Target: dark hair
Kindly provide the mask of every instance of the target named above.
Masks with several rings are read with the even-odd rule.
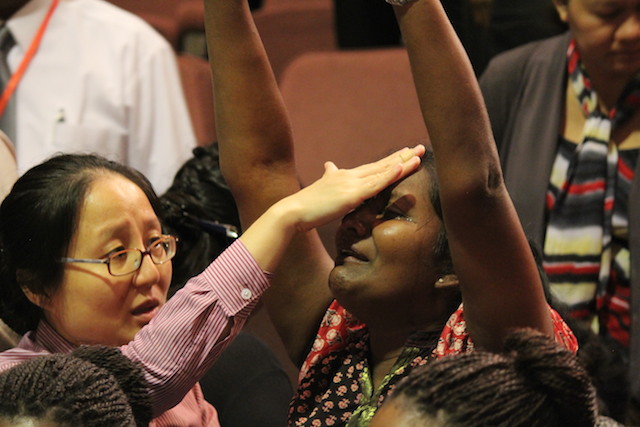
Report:
[[[139,171],[96,155],[68,154],[53,157],[28,171],[15,183],[9,195],[5,198],[0,208],[0,317],[15,331],[22,334],[36,327],[42,314],[41,309],[27,299],[21,287],[27,288],[32,293],[49,298],[59,287],[65,267],[57,259],[66,255],[71,240],[76,230],[79,211],[88,190],[95,178],[106,173],[118,174],[130,180],[144,192],[157,216],[159,212],[157,198],[149,181]]]
[[[116,348],[104,346],[85,346],[79,348],[70,354],[55,354],[37,357],[24,362],[0,374],[0,419],[14,420],[35,418],[52,422],[62,425],[92,427],[147,426],[152,417],[151,403],[142,369],[135,363],[127,358]]]
[[[219,169],[218,144],[212,144],[204,147],[196,147],[193,151],[193,157],[182,166],[176,174],[172,185],[160,198],[163,214],[162,220],[168,231],[180,238],[179,249],[173,261],[173,272],[170,295],[183,286],[189,278],[205,269],[233,240],[224,233],[228,230],[219,224],[230,225],[240,230],[240,221],[235,201]]]
[[[595,392],[588,375],[574,355],[558,345],[545,335],[532,329],[521,329],[510,334],[505,341],[503,354],[480,351],[441,358],[415,370],[398,384],[390,400],[417,413],[430,416],[443,415],[448,425],[469,427],[480,426],[508,426],[512,427],[593,426],[597,416]]]

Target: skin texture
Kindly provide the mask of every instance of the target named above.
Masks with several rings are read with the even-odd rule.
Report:
[[[75,345],[88,344],[122,345],[130,341],[141,328],[148,323],[161,305],[165,303],[172,272],[170,261],[156,266],[148,256],[144,256],[141,268],[132,274],[118,277],[110,275],[105,264],[66,264],[61,288],[48,300],[38,301],[44,309],[45,317],[60,334]],[[80,209],[77,229],[70,245],[68,257],[101,259],[114,251],[129,248],[145,249],[151,242],[162,234],[160,223],[144,193],[132,182],[116,174],[107,174],[97,178],[92,184]]]

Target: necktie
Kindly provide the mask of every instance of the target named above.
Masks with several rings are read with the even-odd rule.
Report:
[[[10,50],[15,45],[15,41],[5,22],[0,28],[0,94],[4,90],[12,74],[7,62],[7,57]],[[10,139],[15,145],[15,129],[16,125],[15,120],[15,95],[9,101],[0,119],[0,129],[4,131]]]

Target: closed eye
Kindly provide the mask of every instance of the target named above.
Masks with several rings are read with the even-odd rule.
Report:
[[[386,208],[379,216],[379,218],[387,220],[400,219],[407,219],[407,218],[406,214],[396,209]]]

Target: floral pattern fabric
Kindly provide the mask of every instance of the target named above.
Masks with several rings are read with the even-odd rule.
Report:
[[[398,359],[377,390],[374,390],[368,362],[369,356],[369,335],[366,325],[354,318],[347,310],[334,300],[325,314],[312,348],[301,369],[298,390],[289,407],[289,426],[350,426],[363,427],[368,425],[375,412],[397,383],[416,367],[423,365],[436,358],[473,351],[473,343],[467,332],[462,305],[452,314],[442,331],[434,332],[417,331],[409,336]],[[550,308],[554,326],[556,342],[573,352],[577,352],[577,342],[572,332],[557,313]]]

